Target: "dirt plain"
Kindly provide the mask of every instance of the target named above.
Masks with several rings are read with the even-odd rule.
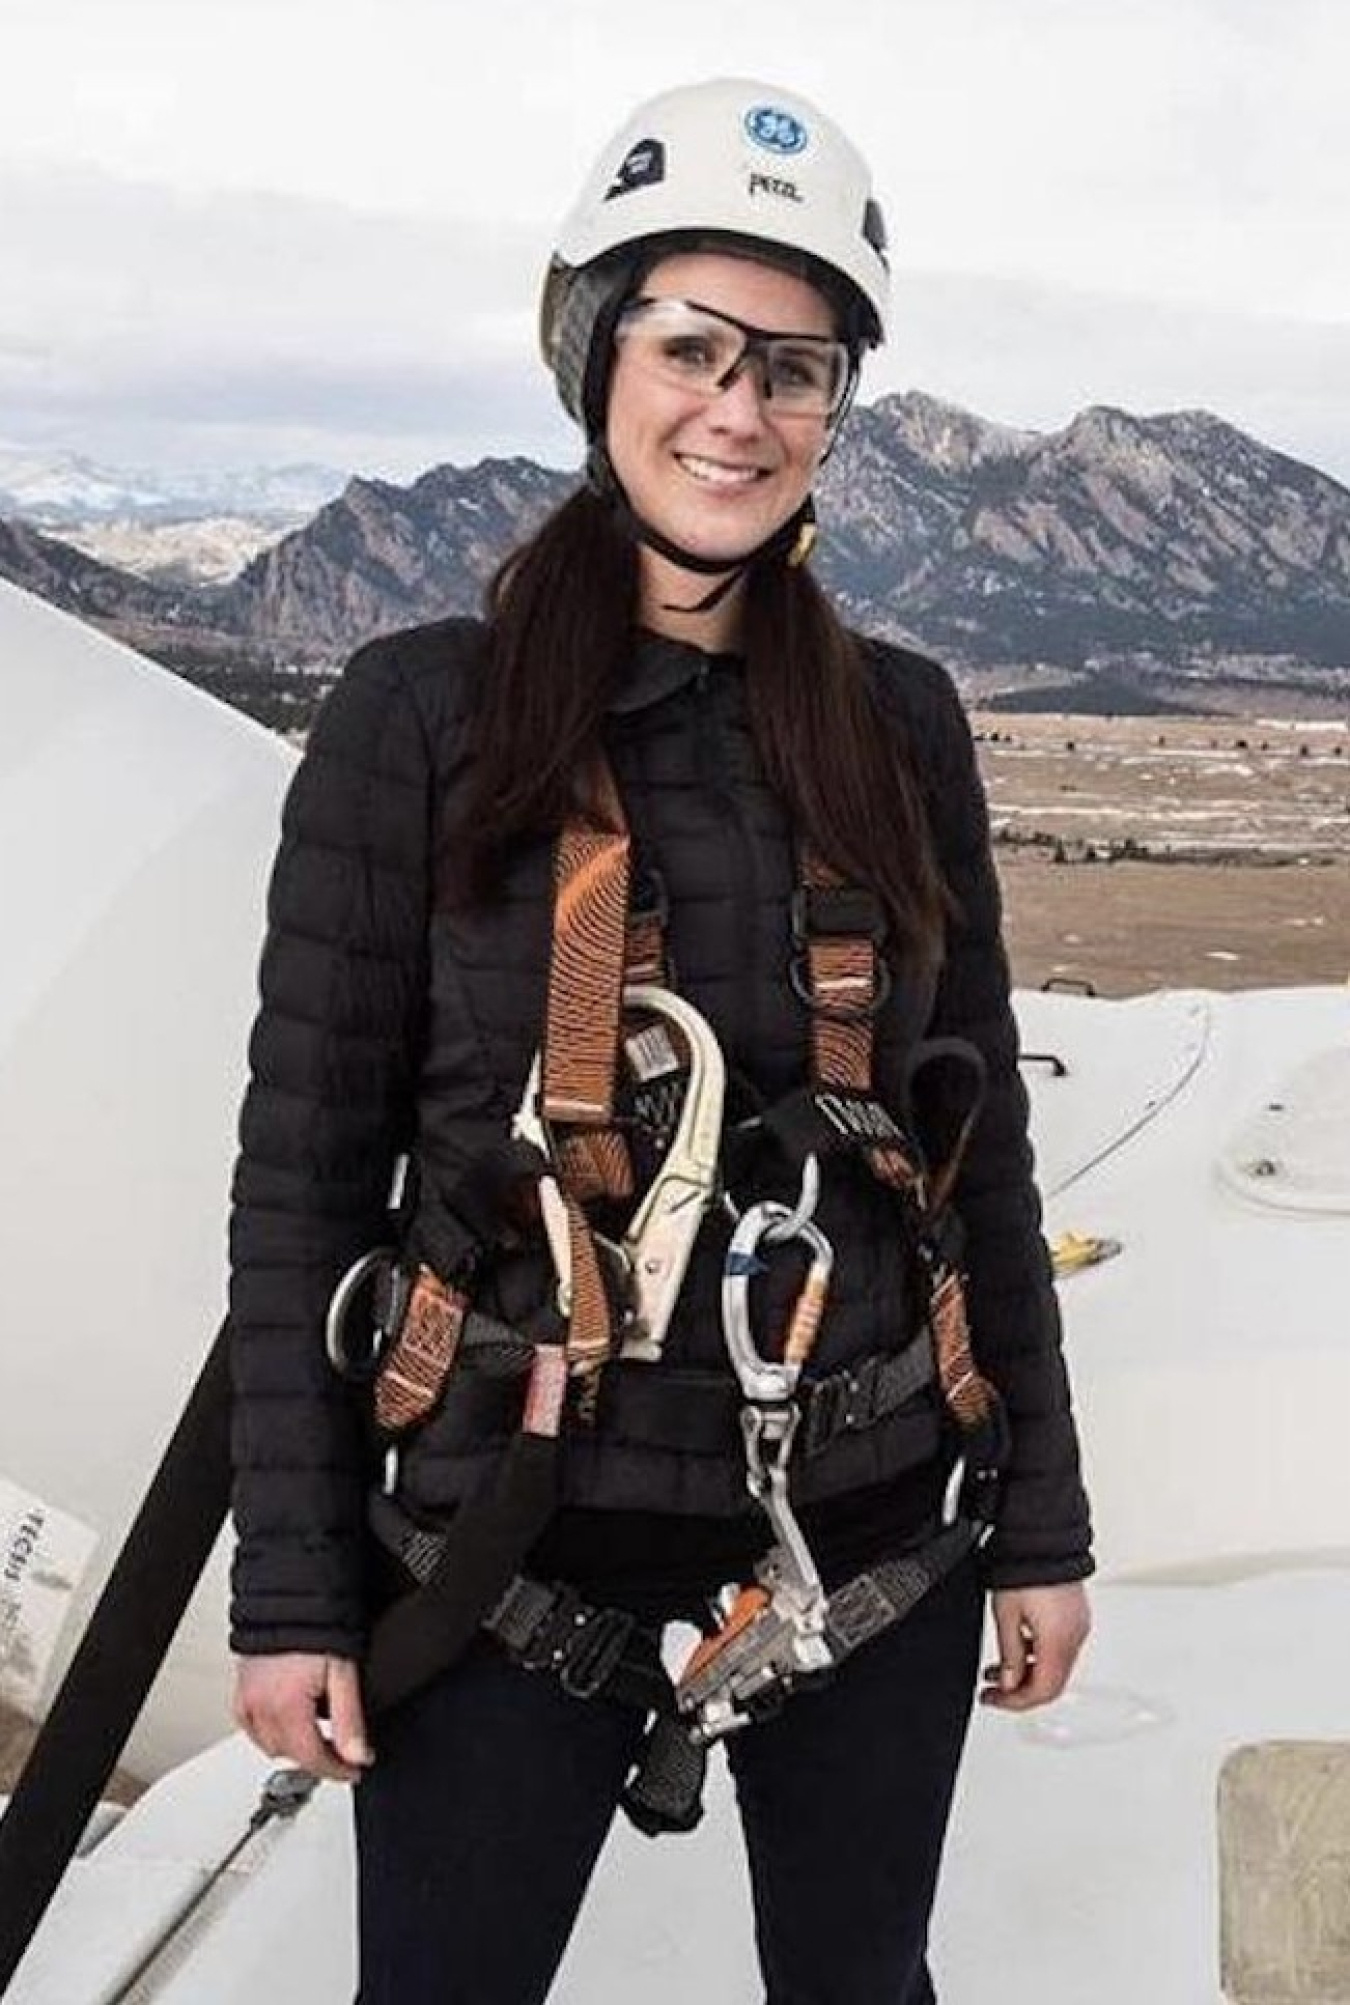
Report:
[[[1051,979],[1090,983],[1099,994],[1119,996],[1163,986],[1234,988],[1345,981],[1350,975],[1350,724],[1338,719],[1017,715],[977,712],[971,716],[990,804],[1014,980],[1030,988]]]

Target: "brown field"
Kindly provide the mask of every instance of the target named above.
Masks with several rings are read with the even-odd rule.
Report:
[[[1090,981],[1101,994],[1121,995],[1166,985],[1232,988],[1346,980],[1350,975],[1350,729],[1340,720],[1197,718],[1095,718],[975,713],[973,718],[995,831],[1015,980],[1030,987],[1053,977]]]

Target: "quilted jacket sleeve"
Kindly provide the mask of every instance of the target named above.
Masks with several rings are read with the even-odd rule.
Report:
[[[358,1656],[364,1632],[361,1523],[366,1475],[363,1445],[351,1402],[325,1362],[324,1309],[337,1276],[381,1234],[393,1162],[409,1138],[424,1005],[432,777],[427,734],[393,642],[377,642],[355,656],[322,710],[288,796],[269,894],[268,922],[233,1192],[230,1315],[234,1381],[235,1555],[232,1642],[244,1654],[302,1650]]]
[[[978,1363],[1004,1397],[1013,1441],[998,1527],[986,1551],[986,1576],[994,1587],[1043,1585],[1077,1579],[1091,1573],[1090,1530],[1054,1288],[1028,1134],[1028,1101],[1018,1066],[1018,1038],[1001,930],[1001,900],[991,852],[987,810],[969,729],[956,692],[944,672],[925,662],[932,708],[925,766],[931,818],[946,879],[955,899],[929,1035],[967,1038],[981,1050],[988,1070],[987,1096],[956,1187],[955,1205],[964,1226],[972,1341]]]

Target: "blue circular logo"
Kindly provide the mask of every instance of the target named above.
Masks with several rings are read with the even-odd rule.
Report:
[[[747,134],[756,145],[777,155],[795,155],[805,148],[808,138],[807,129],[792,113],[769,104],[752,107],[745,115],[744,124]]]

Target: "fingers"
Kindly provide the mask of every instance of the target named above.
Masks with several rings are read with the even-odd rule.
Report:
[[[371,1757],[365,1738],[356,1667],[341,1660],[305,1653],[242,1659],[238,1667],[233,1711],[238,1725],[265,1755],[290,1761],[321,1778],[347,1782],[356,1781]],[[320,1729],[320,1708],[325,1702],[332,1711],[335,1701],[341,1716],[341,1730],[335,1722],[331,1742]]]
[[[1016,1712],[1027,1711],[1057,1698],[1066,1687],[1090,1627],[1087,1597],[1078,1582],[1061,1586],[996,1592],[993,1598],[993,1617],[999,1652],[998,1662],[985,1667],[980,1702],[993,1708]]]
[[[1034,1632],[1015,1602],[995,1595],[993,1609],[995,1633],[998,1649],[997,1661],[986,1666],[982,1673],[984,1688],[981,1694],[981,1703],[1017,1709],[1019,1694],[1024,1694],[1037,1668],[1037,1657]]]
[[[341,1761],[358,1770],[371,1764],[374,1758],[367,1736],[358,1669],[355,1664],[343,1660],[329,1659],[327,1688],[329,1722],[333,1750]]]

